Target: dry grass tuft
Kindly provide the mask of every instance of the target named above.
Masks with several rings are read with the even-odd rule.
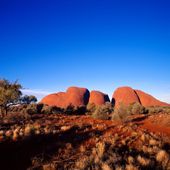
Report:
[[[102,158],[103,154],[105,150],[105,143],[101,142],[99,142],[100,143],[97,143],[96,147],[97,155],[100,157],[98,158]]]
[[[169,156],[167,152],[163,150],[161,150],[157,153],[156,158],[156,160],[161,163],[164,168],[168,163],[170,160]]]
[[[126,166],[125,170],[137,170],[139,169],[135,166],[131,164],[130,164],[126,165]]]
[[[112,170],[108,164],[104,163],[102,165],[102,170]]]
[[[150,160],[146,158],[142,157],[139,155],[138,154],[137,161],[143,166],[149,166],[150,162]]]

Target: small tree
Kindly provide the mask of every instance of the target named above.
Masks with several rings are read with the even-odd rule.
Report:
[[[23,95],[20,99],[20,103],[25,104],[32,104],[37,102],[37,98],[35,96],[31,95],[30,96],[26,95],[24,97]]]
[[[2,116],[6,115],[8,110],[8,106],[9,107],[12,105],[17,104],[19,99],[22,94],[23,93],[19,90],[23,87],[16,81],[14,83],[7,81],[9,80],[4,79],[2,80],[0,80],[0,107]]]

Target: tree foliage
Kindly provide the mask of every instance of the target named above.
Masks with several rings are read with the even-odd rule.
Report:
[[[7,113],[7,111],[8,107],[14,104],[17,104],[19,99],[20,98],[22,94],[21,90],[22,86],[17,82],[18,81],[12,82],[7,81],[9,80],[4,79],[0,80],[0,103],[1,113],[3,117],[5,113],[6,115]]]
[[[36,103],[37,102],[37,98],[33,95],[28,96],[30,95],[25,95],[20,98],[20,103],[23,104],[27,104]]]

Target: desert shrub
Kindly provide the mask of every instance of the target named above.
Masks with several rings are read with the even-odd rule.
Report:
[[[56,106],[52,106],[52,114],[64,113],[64,109],[62,108],[60,108]]]
[[[127,106],[126,106],[122,103],[121,103],[118,108],[116,108],[112,114],[111,119],[114,120],[122,120],[126,119],[126,117],[130,115],[130,112],[128,110]]]
[[[112,120],[124,120],[122,121],[126,120],[127,117],[131,115],[140,114],[147,114],[148,112],[148,110],[144,107],[138,103],[134,103],[127,106],[122,103],[119,105],[120,106],[116,108],[112,114]]]
[[[133,103],[130,109],[129,107],[129,112],[130,110],[132,114],[147,114],[148,112],[148,111],[145,107],[138,103],[134,103],[134,105]]]
[[[65,110],[64,108],[64,113],[68,115],[72,115],[76,114],[77,115],[81,115],[86,113],[86,106],[81,106],[77,107],[72,105],[71,103]]]
[[[16,123],[20,123],[25,120],[28,120],[32,117],[30,115],[25,112],[11,112],[11,113],[7,115],[4,119],[4,121],[11,122],[11,121]]]
[[[29,104],[26,109],[26,112],[31,115],[34,114],[38,113],[37,108],[37,104]]]
[[[159,107],[153,107],[155,106],[151,107],[148,107],[148,110],[149,114],[155,114],[159,113],[163,111],[163,108]]]
[[[28,106],[27,104],[20,104],[18,105],[17,105],[9,107],[9,110],[7,110],[11,113],[17,113],[15,112],[21,113],[25,113],[25,111]]]
[[[73,115],[75,111],[75,107],[71,104],[69,106],[68,105],[66,109],[64,109],[64,113],[69,115]]]
[[[95,111],[97,107],[94,103],[88,103],[88,105],[86,107],[87,112],[85,113],[88,115],[92,115]]]
[[[76,108],[75,107],[74,113],[77,115],[84,115],[87,111],[86,106],[81,106]]]
[[[148,113],[151,114],[157,114],[162,112],[166,113],[170,113],[170,107],[166,106],[154,106],[146,108],[148,109]]]
[[[37,105],[37,112],[40,113],[41,113],[44,106],[44,104],[43,103],[39,103],[35,105]]]
[[[95,106],[95,108],[96,108],[94,112],[92,112],[91,116],[94,118],[106,120],[109,120],[111,118],[111,114],[113,111],[113,107],[111,103],[108,102],[100,106]]]
[[[52,106],[44,105],[43,106],[42,110],[41,108],[41,113],[44,114],[51,114],[52,112]]]
[[[63,109],[58,107],[54,106],[43,105],[43,109],[42,107],[41,112],[43,114],[52,114],[63,113]]]

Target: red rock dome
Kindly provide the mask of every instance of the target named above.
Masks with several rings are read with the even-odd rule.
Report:
[[[63,108],[65,108],[67,105],[65,98],[66,98],[66,93],[64,92],[60,92],[58,93],[50,94],[44,97],[41,101],[41,103],[47,104],[47,105],[51,106],[55,106]]]
[[[108,95],[103,93],[99,91],[91,91],[89,101],[89,103],[94,103],[96,105],[101,105],[107,102],[110,102],[109,96]]]
[[[121,103],[125,105],[127,105],[137,102],[141,103],[140,102],[140,101],[137,95],[134,90],[130,87],[120,87],[116,89],[112,97],[112,103],[115,104],[115,107],[118,107]]]
[[[170,104],[168,104],[164,102],[162,102],[158,100],[152,96],[144,92],[139,90],[135,90],[130,87],[120,87],[116,89],[113,95],[112,99],[112,103],[115,104],[115,107],[118,107],[121,103],[125,105],[129,105],[130,104],[135,103],[137,102],[146,107],[151,106],[170,106]]]
[[[135,90],[135,91],[137,94],[139,98],[142,105],[146,107],[151,106],[170,106],[170,104],[168,104],[164,102],[162,102],[158,100],[152,96],[140,90]]]
[[[41,100],[41,103],[43,103],[51,106],[55,106],[63,108],[69,107],[67,106],[72,105],[76,107],[79,106],[83,106],[87,104],[89,99],[89,91],[85,88],[73,87],[69,87],[66,92],[61,92],[48,95]]]
[[[69,106],[70,105],[72,105],[76,107],[83,106],[87,105],[89,103],[93,103],[97,105],[101,105],[105,103],[110,101],[108,95],[98,91],[91,91],[91,93],[89,93],[88,89],[84,88],[76,87],[69,87],[66,92],[61,92],[48,95],[41,100],[42,103],[52,106],[56,106],[61,108],[65,108]],[[116,105],[114,106],[117,107],[121,104],[127,105],[138,102],[139,103],[146,107],[151,106],[170,106],[170,104],[165,103],[158,100],[152,96],[144,92],[139,90],[135,90],[130,87],[120,87],[115,90],[115,91],[112,98],[112,103]]]
[[[66,96],[67,104],[70,105],[70,104],[74,106],[83,106],[88,104],[89,98],[89,93],[88,89],[84,88],[74,87],[69,87],[66,92]]]

